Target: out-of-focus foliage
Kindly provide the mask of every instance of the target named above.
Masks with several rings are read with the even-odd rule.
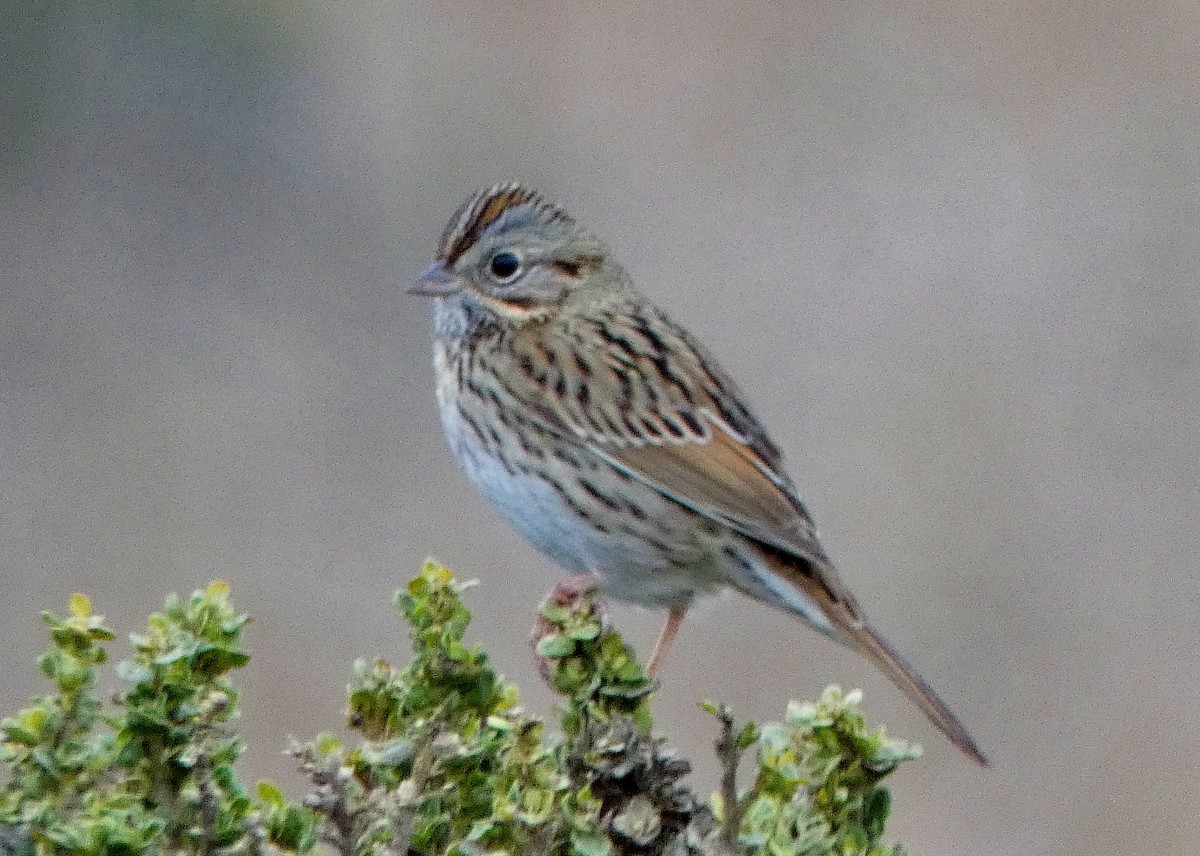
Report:
[[[169,596],[162,611],[150,616],[146,632],[132,635],[133,657],[118,664],[117,673],[130,684],[113,711],[105,711],[95,691],[98,665],[107,660],[103,644],[114,637],[85,595],[73,595],[66,619],[45,613],[53,646],[38,662],[56,690],[1,723],[0,761],[9,778],[0,796],[0,823],[5,829],[5,846],[10,852],[80,854],[205,853],[255,851],[269,835],[288,847],[307,848],[315,839],[316,817],[289,803],[254,808],[232,767],[243,747],[232,725],[238,714],[238,693],[226,675],[250,659],[240,645],[246,618],[231,608],[225,583],[215,582],[185,600]]]
[[[792,704],[783,723],[735,728],[727,710],[708,704],[724,726],[716,747],[725,773],[721,794],[707,801],[680,784],[690,765],[651,733],[649,697],[655,686],[590,596],[552,597],[542,607],[534,646],[545,677],[563,697],[556,729],[519,709],[516,691],[464,637],[471,616],[460,598],[464,588],[447,569],[429,562],[395,599],[411,630],[414,658],[401,670],[379,660],[356,662],[349,690],[349,722],[362,738],[353,747],[326,733],[291,749],[314,786],[302,802],[290,800],[274,783],[260,782],[252,799],[233,773],[242,745],[232,725],[238,714],[238,695],[228,675],[249,660],[240,641],[246,618],[232,610],[224,583],[214,583],[185,601],[171,596],[144,633],[132,635],[133,656],[116,669],[131,686],[108,711],[96,695],[97,669],[113,636],[82,594],[72,597],[67,619],[47,614],[52,646],[39,662],[55,689],[0,725],[6,783],[0,794],[0,853],[90,854],[307,852],[320,840],[340,854],[616,856],[623,854],[711,854],[886,856],[900,852],[881,842],[891,798],[879,783],[900,762],[916,756],[915,748],[867,729],[855,694],[829,688],[817,704]],[[736,776],[740,756],[756,747],[757,771],[749,789],[738,790]]]

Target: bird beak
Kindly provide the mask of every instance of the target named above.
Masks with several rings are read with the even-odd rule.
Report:
[[[456,278],[446,267],[442,261],[436,261],[428,267],[408,290],[409,293],[427,296],[446,296],[451,295],[459,291],[461,287]]]

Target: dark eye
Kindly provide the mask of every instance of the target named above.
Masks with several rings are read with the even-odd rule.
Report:
[[[522,264],[520,256],[514,252],[506,250],[496,253],[489,262],[489,268],[492,275],[496,280],[502,283],[508,283],[515,279],[521,271]]]

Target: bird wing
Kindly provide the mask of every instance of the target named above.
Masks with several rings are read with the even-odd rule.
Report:
[[[518,331],[504,350],[513,364],[501,368],[510,390],[555,433],[571,439],[662,494],[773,549],[800,560],[787,575],[801,589],[822,588],[822,600],[843,606],[852,622],[859,614],[854,600],[821,547],[814,524],[782,468],[781,456],[731,379],[693,337],[661,315],[643,311],[589,318],[547,335],[549,328]]]
[[[640,445],[619,445],[601,440],[591,440],[589,447],[615,465],[681,503],[707,516],[721,521],[758,540],[808,558],[822,557],[813,523],[787,487],[775,480],[773,472],[750,445],[701,413],[707,436],[689,436],[682,441]]]
[[[772,563],[774,570],[821,606],[823,611],[838,625],[855,623],[860,618],[857,603],[821,546],[814,523],[786,481],[769,468],[751,446],[714,421],[708,437],[667,444],[619,447],[593,442],[588,447],[615,466],[671,498],[708,517],[721,522],[791,559]]]

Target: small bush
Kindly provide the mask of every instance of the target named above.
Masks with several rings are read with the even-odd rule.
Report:
[[[132,641],[132,656],[116,666],[129,688],[111,705],[102,704],[94,687],[113,635],[82,594],[71,597],[67,618],[45,614],[52,645],[38,662],[54,689],[0,724],[0,765],[6,782],[0,793],[0,854],[108,856],[306,852],[320,846],[340,854],[408,856],[633,856],[708,854],[712,856],[891,856],[901,851],[882,842],[891,796],[880,783],[899,763],[919,755],[918,748],[868,729],[858,707],[859,694],[828,688],[816,704],[791,704],[782,723],[736,725],[724,706],[704,704],[716,719],[716,749],[724,773],[718,794],[702,799],[681,782],[691,766],[654,734],[649,699],[656,686],[590,596],[551,598],[541,607],[535,649],[544,676],[562,698],[553,727],[519,709],[517,689],[490,668],[487,655],[464,640],[470,617],[459,584],[448,570],[431,562],[396,597],[396,606],[411,628],[413,658],[401,669],[379,660],[355,662],[348,692],[349,723],[360,737],[353,747],[327,733],[290,747],[312,788],[301,800],[290,799],[272,782],[260,782],[251,794],[237,779],[232,765],[244,748],[234,728],[239,696],[229,676],[249,660],[240,640],[247,619],[230,605],[228,586],[218,582],[184,600],[172,596]],[[737,785],[739,759],[753,748],[757,766],[748,788]]]

